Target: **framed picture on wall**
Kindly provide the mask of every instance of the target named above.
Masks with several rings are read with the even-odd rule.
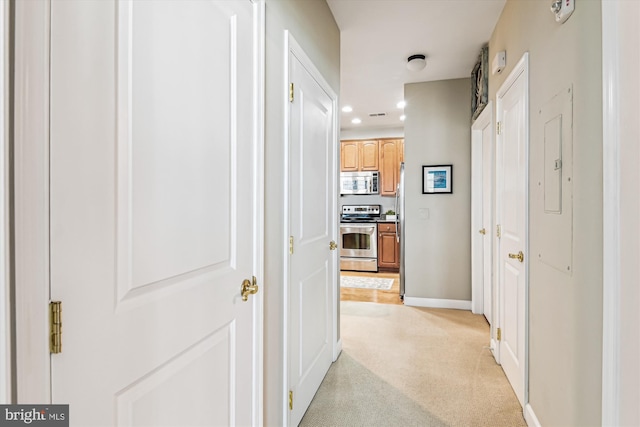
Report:
[[[434,166],[423,166],[423,174],[422,172],[423,179],[422,194],[431,194],[452,193],[452,165],[436,165]]]

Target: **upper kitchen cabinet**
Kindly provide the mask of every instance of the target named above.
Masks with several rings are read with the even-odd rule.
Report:
[[[361,141],[361,170],[366,171],[379,171],[379,146],[378,141]]]
[[[379,171],[379,145],[377,140],[366,140],[362,141],[341,141],[341,172],[367,171]]]
[[[396,192],[396,188],[399,181],[399,172],[400,164],[404,158],[404,139],[391,139],[389,140],[379,140],[379,158],[381,182],[380,187],[380,194],[383,196],[395,196]]]

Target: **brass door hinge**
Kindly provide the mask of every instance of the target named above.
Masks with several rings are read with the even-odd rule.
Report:
[[[61,353],[62,349],[62,321],[61,314],[62,310],[60,301],[51,301],[49,305],[49,312],[50,334],[50,353],[54,354]]]
[[[330,242],[329,249],[332,251],[337,249],[337,245],[335,241],[331,240],[333,241]]]
[[[289,391],[289,409],[292,410],[293,410],[293,391]]]
[[[294,101],[294,83],[290,83],[289,88],[289,101],[292,102]]]
[[[502,122],[497,122],[496,125],[496,129],[497,135],[500,135],[502,132]]]
[[[290,236],[289,239],[289,253],[292,254],[294,253],[294,240],[293,236]]]
[[[497,341],[501,341],[501,328],[497,328],[497,332],[496,335],[497,335],[496,337]]]
[[[496,234],[498,238],[501,238],[501,225],[497,225],[496,230]]]

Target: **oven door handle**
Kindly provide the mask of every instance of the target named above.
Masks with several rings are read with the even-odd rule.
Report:
[[[340,229],[341,233],[351,233],[356,232],[360,233],[365,232],[369,232],[375,234],[375,226],[371,226],[365,225],[367,226],[341,226]]]

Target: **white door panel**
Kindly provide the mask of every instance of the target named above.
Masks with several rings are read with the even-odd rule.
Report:
[[[254,122],[254,5],[236,1],[64,1],[51,4],[51,296],[63,302],[64,320],[63,353],[52,356],[52,402],[72,404],[74,424],[83,425],[249,425],[255,422],[259,381],[254,364],[259,334],[254,317],[259,299],[254,295],[245,303],[239,294],[242,281],[256,275],[257,256],[256,199]]]
[[[528,246],[527,240],[528,178],[527,152],[528,148],[528,87],[527,54],[523,58],[498,92],[497,111],[500,130],[497,140],[498,172],[498,187],[497,220],[501,230],[498,253],[499,277],[498,282],[499,304],[499,325],[501,329],[500,362],[521,404],[525,404],[526,347],[527,315],[526,311]],[[522,260],[515,258],[520,254],[524,256]]]
[[[300,421],[332,362],[332,342],[333,287],[336,286],[337,251],[330,251],[330,242],[336,234],[335,202],[336,194],[336,158],[337,142],[334,135],[334,102],[293,52],[290,56],[290,78],[294,85],[294,97],[290,111],[290,228],[294,250],[290,257],[290,291],[289,308],[290,318],[289,383],[294,399],[289,421],[291,425],[297,425]]]
[[[493,147],[492,140],[494,125],[493,120],[489,120],[482,132],[482,227],[486,233],[483,237],[483,256],[482,260],[483,272],[483,309],[485,317],[491,325],[493,322],[493,276],[492,272],[493,258],[492,254],[493,248],[492,242],[494,234],[492,233],[493,227],[493,214],[492,210],[493,202],[493,166],[492,155]],[[486,108],[490,109],[493,107],[490,103]]]
[[[473,313],[483,314],[489,323],[492,324],[493,291],[492,274],[494,257],[492,253],[493,206],[493,131],[494,127],[492,107],[491,102],[478,117],[472,126],[472,258],[472,291]]]

